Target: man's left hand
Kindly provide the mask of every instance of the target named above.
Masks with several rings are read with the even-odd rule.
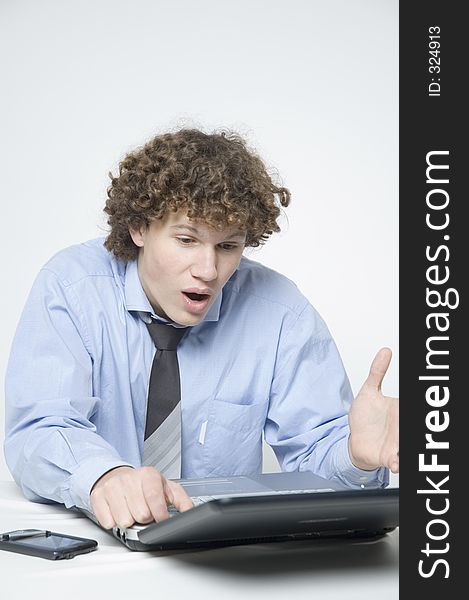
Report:
[[[353,402],[349,412],[350,437],[349,442],[349,451],[352,462],[356,467],[366,470],[373,470],[382,466],[387,467],[394,473],[399,473],[399,399],[385,396],[381,391],[382,382],[390,363],[392,354],[390,348],[382,348],[377,354],[372,363],[369,374],[360,391]]]

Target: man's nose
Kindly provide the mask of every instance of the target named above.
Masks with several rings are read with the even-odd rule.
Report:
[[[196,260],[191,269],[192,276],[207,282],[215,280],[217,277],[217,258],[215,249],[211,248],[203,248],[198,252]]]

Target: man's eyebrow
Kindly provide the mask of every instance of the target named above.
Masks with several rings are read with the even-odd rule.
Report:
[[[198,234],[199,232],[197,228],[190,225],[184,224],[180,224],[178,225],[174,225],[170,227],[172,229],[182,231],[188,231],[193,233]],[[236,238],[240,238],[244,239],[246,236],[246,232],[241,231],[237,231],[232,234],[228,237],[225,239],[230,240]]]
[[[198,233],[198,232],[197,228],[194,227],[189,225],[183,224],[178,224],[180,225],[175,225],[171,226],[171,229],[184,230],[186,230],[190,231],[194,233]]]
[[[236,231],[238,232],[235,232],[226,239],[229,240],[236,238],[241,238],[244,240],[246,236],[246,232],[240,231]]]

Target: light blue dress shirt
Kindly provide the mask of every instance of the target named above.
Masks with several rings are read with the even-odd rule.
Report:
[[[149,376],[155,349],[143,320],[154,313],[139,280],[136,261],[124,263],[105,250],[102,238],[65,249],[54,256],[38,274],[27,301],[14,338],[6,376],[6,426],[5,457],[12,474],[27,498],[36,501],[50,501],[90,509],[90,488],[103,473],[119,465],[141,466]],[[191,328],[178,347],[181,382],[182,436],[182,478],[260,473],[262,469],[262,435],[275,452],[283,470],[308,470],[351,486],[382,487],[388,484],[388,469],[365,472],[353,466],[349,458],[347,413],[353,394],[335,344],[322,318],[289,279],[245,257],[210,309],[203,322]]]

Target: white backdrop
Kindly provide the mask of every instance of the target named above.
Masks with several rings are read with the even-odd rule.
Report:
[[[180,125],[199,126],[207,130],[229,126],[244,135],[292,192],[292,203],[281,221],[284,229],[259,250],[247,250],[247,255],[291,277],[322,315],[335,337],[355,393],[364,381],[374,354],[383,344],[392,348],[394,356],[382,390],[398,396],[398,0],[238,0],[234,1],[200,0],[2,0],[0,7],[0,53],[6,62],[0,103],[1,145],[2,267],[0,374],[3,380],[12,337],[31,283],[42,264],[60,248],[104,234],[105,221],[102,215],[109,170],[114,170],[125,153],[157,133]],[[0,478],[9,478],[2,454],[0,461]],[[269,451],[264,462],[268,471],[276,468]],[[0,420],[3,431],[4,410],[2,401]]]

